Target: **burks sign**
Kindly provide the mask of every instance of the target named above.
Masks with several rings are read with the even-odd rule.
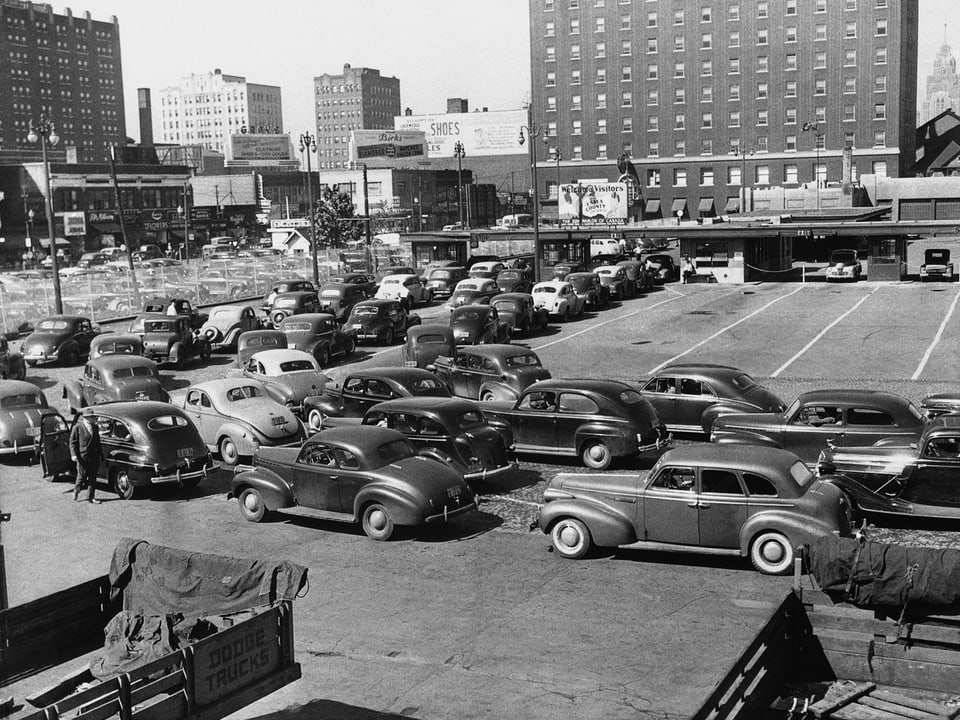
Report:
[[[627,218],[628,204],[628,192],[626,183],[587,183],[583,184],[560,184],[558,212],[560,221],[576,221],[584,223],[596,223],[625,222]]]
[[[366,163],[373,167],[399,167],[408,166],[416,167],[418,161],[426,161],[427,155],[425,133],[416,131],[368,130],[356,130],[351,132],[350,152],[351,159],[357,162]]]

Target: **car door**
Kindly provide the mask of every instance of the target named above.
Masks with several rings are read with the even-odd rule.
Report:
[[[566,391],[559,394],[555,427],[557,448],[575,452],[579,451],[577,444],[580,438],[579,431],[586,424],[604,419],[600,416],[600,408],[593,399],[581,393]]]
[[[245,306],[241,312],[240,325],[240,332],[258,329],[259,327],[259,322],[252,308]]]
[[[295,502],[300,506],[333,512],[341,512],[339,474],[332,446],[321,442],[305,444],[289,477],[292,481]]]
[[[746,493],[736,472],[729,469],[699,468],[698,514],[699,534],[699,544],[704,547],[732,549],[739,547],[739,532],[747,518],[748,513]]]
[[[478,391],[479,381],[474,380],[479,366],[479,358],[470,353],[458,352],[452,360],[449,372],[449,383],[453,394],[460,397],[477,398],[476,394],[470,395],[471,384]]]
[[[881,439],[895,437],[899,435],[904,436],[904,444],[911,442],[916,436],[913,431],[899,428],[892,415],[881,408],[852,405],[844,409],[844,425],[843,444],[850,446],[860,446],[871,445]]]
[[[910,502],[955,507],[960,507],[960,484],[956,481],[960,469],[960,440],[955,437],[934,437],[928,439],[920,449],[916,464],[911,473],[907,471],[899,497]]]
[[[364,385],[364,394],[360,397],[356,399],[357,409],[357,413],[356,417],[361,417],[373,406],[381,402],[399,397],[391,388],[389,384],[382,380],[377,378],[368,378]]]
[[[341,394],[341,400],[342,412],[344,417],[362,417],[368,404],[365,399],[365,379],[361,376],[353,376],[347,378],[342,387]]]
[[[821,450],[826,448],[828,441],[838,446],[845,445],[845,432],[843,408],[837,405],[820,403],[808,403],[799,407],[795,413],[783,427],[781,445],[785,449],[795,453],[808,463],[815,462]]]
[[[678,377],[671,375],[660,375],[648,381],[642,388],[643,394],[654,407],[661,421],[671,430],[677,429],[678,419]]]
[[[60,414],[48,414],[41,417],[39,442],[40,446],[40,456],[44,477],[48,478],[73,472],[75,467],[70,455],[69,442],[70,426]]]
[[[531,391],[524,394],[517,403],[513,416],[514,439],[516,448],[537,451],[541,449],[552,453],[556,448],[556,421],[557,393],[552,391]]]
[[[676,397],[676,424],[678,429],[698,433],[702,431],[701,416],[706,409],[717,402],[717,395],[708,384],[696,378],[680,377],[678,384],[678,393]]]
[[[189,389],[187,393],[184,404],[184,410],[190,419],[198,429],[205,443],[210,443],[209,436],[206,430],[204,422],[204,414],[201,405],[201,398],[206,395],[199,390],[193,389]]]
[[[686,545],[698,545],[700,541],[700,524],[695,467],[663,465],[650,480],[643,491],[639,509],[638,536],[641,540]]]

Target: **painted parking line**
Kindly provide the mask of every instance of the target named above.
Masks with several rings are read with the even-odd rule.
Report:
[[[798,352],[772,374],[771,377],[777,377],[789,366],[803,355],[827,333],[840,322],[856,310],[880,288],[878,284],[870,293],[859,300],[855,305],[838,317],[817,334],[813,339]]]
[[[924,369],[932,353],[942,338],[947,324],[953,315],[960,299],[960,289],[954,298],[946,315],[940,325],[936,334],[924,354],[918,367],[911,377],[911,380],[917,380]]]
[[[754,311],[718,331],[679,354],[674,356],[648,371],[648,375],[653,375],[666,366],[675,362],[679,359],[708,343],[737,326],[761,313],[773,305],[799,292],[806,287],[802,284],[791,292],[776,298]]]

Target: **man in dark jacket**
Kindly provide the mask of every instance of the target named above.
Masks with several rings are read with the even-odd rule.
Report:
[[[93,504],[101,504],[95,497],[96,480],[101,459],[101,444],[98,428],[92,417],[87,415],[81,415],[71,431],[69,441],[71,457],[76,463],[77,469],[74,491],[74,501],[79,499],[81,489],[86,486],[88,490],[87,501]]]

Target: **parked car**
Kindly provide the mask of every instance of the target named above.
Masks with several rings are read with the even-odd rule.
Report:
[[[862,267],[858,259],[856,250],[852,249],[836,249],[831,252],[829,261],[826,271],[826,282],[848,280],[854,282],[858,281],[862,275]]]
[[[211,308],[207,320],[200,329],[200,333],[207,341],[213,349],[219,349],[228,348],[236,345],[238,337],[244,332],[262,329],[262,322],[254,307],[246,305],[224,305]]]
[[[653,404],[661,420],[670,431],[709,434],[714,419],[722,415],[747,412],[779,413],[786,409],[786,403],[743,371],[729,366],[692,363],[667,365],[656,372],[655,376],[640,383],[642,395]]]
[[[169,395],[163,387],[156,364],[145,357],[133,355],[108,355],[91,360],[85,365],[82,376],[75,380],[64,380],[62,393],[73,415],[86,406],[121,400],[153,400],[165,402],[169,400]]]
[[[436,459],[449,465],[459,472],[468,483],[494,481],[515,469],[516,465],[507,459],[505,442],[500,432],[488,425],[484,416],[475,403],[457,398],[408,397],[382,402],[366,411],[361,424],[394,429],[405,434],[419,454]]]
[[[943,248],[927,248],[924,252],[924,261],[920,268],[920,278],[921,282],[933,279],[942,279],[952,283],[954,277],[954,265],[950,260],[950,250]]]
[[[208,449],[219,454],[223,463],[232,466],[244,459],[251,458],[259,447],[294,446],[299,447],[305,437],[303,426],[290,408],[271,397],[262,383],[246,378],[221,378],[193,385],[175,396],[174,404],[182,409],[197,428]]]
[[[871,446],[830,446],[821,452],[817,462],[818,473],[843,490],[857,514],[865,514],[874,519],[947,519],[960,520],[960,459],[960,416],[944,415],[928,422],[916,443],[909,443],[898,437],[881,441]]]
[[[93,418],[99,429],[103,456],[97,477],[106,479],[113,491],[122,499],[132,499],[141,489],[161,485],[177,485],[188,489],[197,486],[214,468],[214,463],[197,429],[182,410],[168,403],[153,401],[126,401],[93,405],[82,410],[82,414]],[[56,476],[73,472],[74,464],[63,450],[68,442],[70,427],[58,415],[43,421],[41,437],[41,458],[45,476]]]
[[[523,391],[532,384],[551,377],[550,372],[544,368],[535,352],[521,346],[507,345],[485,345],[481,346],[465,346],[458,348],[455,354],[438,357],[432,369],[456,396],[475,400],[486,401],[500,400],[515,401]]]
[[[394,266],[380,267],[376,275],[376,281],[378,286],[382,279],[390,275],[401,275],[418,274],[414,268],[410,266],[403,266],[398,265]]]
[[[679,268],[675,263],[672,256],[665,254],[655,254],[647,256],[644,260],[645,266],[648,272],[652,275],[654,284],[661,285],[679,279]]]
[[[460,266],[436,267],[431,271],[425,282],[427,286],[431,291],[433,297],[437,299],[448,298],[452,293],[454,288],[459,282],[467,277],[466,269]]]
[[[377,282],[373,277],[365,273],[357,272],[350,272],[346,273],[334,274],[329,277],[328,284],[345,285],[354,285],[361,288],[366,299],[374,296],[377,288]]]
[[[278,293],[274,298],[273,304],[268,313],[269,321],[273,328],[278,328],[285,318],[292,315],[322,312],[322,306],[315,291],[293,291],[285,293]]]
[[[405,309],[409,310],[419,304],[428,305],[432,300],[432,293],[429,288],[425,286],[417,273],[403,274],[388,275],[383,278],[374,297],[379,299],[398,300]]]
[[[599,257],[616,258],[621,255],[621,247],[619,239],[611,237],[599,238],[590,238],[590,257],[595,258]]]
[[[182,297],[156,297],[147,300],[144,305],[143,314],[151,313],[158,314],[177,315],[187,317],[191,329],[199,330],[207,320],[207,316],[192,306],[189,299]]]
[[[300,278],[288,278],[273,282],[269,287],[264,297],[261,307],[263,310],[269,312],[277,295],[290,292],[306,292],[315,291],[316,289],[312,281]]]
[[[496,277],[496,283],[501,292],[506,293],[530,293],[533,285],[533,274],[532,269],[526,268],[507,268],[499,272]]]
[[[633,292],[636,294],[649,291],[654,285],[652,276],[647,270],[644,262],[637,260],[624,260],[615,264],[619,267],[623,268],[628,280],[633,286]]]
[[[495,280],[480,278],[468,278],[459,282],[444,307],[450,311],[462,305],[483,304],[488,304],[492,298],[501,292]]]
[[[344,322],[355,305],[368,297],[363,285],[348,283],[337,284],[331,283],[322,286],[319,292],[319,298],[322,312],[332,314],[338,322]]]
[[[614,298],[620,301],[634,296],[635,292],[633,284],[628,279],[625,270],[621,267],[614,265],[605,265],[595,268],[594,272],[598,277],[602,286],[607,288],[609,298]]]
[[[906,399],[888,392],[860,390],[819,390],[801,394],[783,413],[755,413],[722,415],[712,421],[710,440],[716,443],[734,443],[778,447],[793,452],[811,466],[829,441],[837,446],[857,446],[868,445],[885,438],[896,437],[907,443],[916,441],[923,430],[925,420],[916,406]]]
[[[242,368],[254,354],[263,350],[287,348],[287,336],[279,330],[258,330],[244,332],[238,337],[237,346],[237,365]]]
[[[42,420],[46,416],[59,414],[49,405],[44,393],[36,385],[22,380],[2,379],[0,383],[0,455],[17,455],[35,452],[39,438]]]
[[[353,372],[348,375],[339,389],[334,388],[304,403],[304,417],[310,430],[316,431],[322,428],[327,418],[361,418],[370,407],[386,400],[420,396],[438,398],[450,397],[451,393],[447,386],[430,371],[410,367],[382,367]]]
[[[457,260],[434,260],[422,266],[419,273],[421,278],[425,284],[429,284],[429,280],[434,270],[439,269],[457,267],[463,267],[461,262]],[[464,267],[464,278],[466,275],[466,270]]]
[[[431,324],[422,324],[408,329],[402,352],[402,361],[404,366],[424,369],[442,355],[453,355],[456,349],[453,330],[449,325]]]
[[[346,428],[332,428],[314,435],[300,448],[260,448],[254,456],[252,469],[237,473],[232,480],[231,495],[238,498],[241,516],[256,523],[273,511],[300,506],[324,511],[325,516],[360,524],[365,534],[372,539],[383,541],[391,537],[396,526],[418,526],[443,522],[475,510],[478,503],[460,473],[444,463],[417,454],[411,442],[397,430],[369,426],[357,426]]]
[[[532,293],[536,307],[546,309],[551,319],[555,318],[560,322],[566,322],[572,317],[583,315],[585,304],[585,298],[578,296],[569,282],[556,280],[537,283],[534,287]]]
[[[35,330],[21,343],[21,351],[26,364],[31,367],[36,365],[57,362],[63,365],[76,365],[82,357],[88,354],[91,341],[98,331],[94,329],[91,320],[87,317],[76,315],[51,315],[35,323]]]
[[[511,333],[509,324],[500,320],[496,309],[489,305],[462,305],[452,310],[450,317],[450,325],[453,330],[455,340],[458,345],[471,345],[495,343],[509,343]]]
[[[8,339],[4,336],[0,335],[0,379],[10,379],[21,380],[26,377],[26,363],[21,353],[15,352],[10,349]]]
[[[143,344],[141,335],[132,333],[117,333],[107,332],[95,336],[90,344],[89,359],[111,355],[143,355]]]
[[[586,272],[587,268],[583,264],[575,262],[562,262],[556,264],[550,268],[546,276],[554,280],[564,280],[569,273],[580,272]]]
[[[333,356],[349,356],[354,353],[356,345],[356,332],[351,329],[342,329],[333,315],[325,313],[310,313],[289,316],[281,323],[279,330],[287,336],[287,347],[303,351],[312,355],[321,367],[327,366]]]
[[[472,278],[492,279],[496,279],[499,273],[508,268],[505,264],[498,260],[493,261],[482,261],[474,263],[469,269],[468,276]]]
[[[535,383],[526,388],[515,403],[500,401],[483,403],[483,409],[490,423],[496,427],[498,422],[513,432],[515,452],[546,454],[577,457],[589,468],[606,470],[615,458],[634,455],[667,446],[669,438],[652,405],[630,386],[613,380],[565,380],[551,379]]]
[[[554,549],[565,558],[581,558],[595,545],[748,556],[756,569],[765,574],[784,574],[792,571],[797,547],[830,534],[848,535],[850,529],[846,503],[839,489],[816,478],[793,453],[771,448],[741,448],[695,445],[667,451],[645,477],[635,473],[578,474],[561,472],[547,486],[538,519],[540,529],[551,536]]]
[[[144,356],[160,364],[168,363],[180,369],[191,359],[198,359],[202,362],[207,362],[211,355],[212,349],[207,339],[191,329],[188,317],[183,315],[153,315],[144,315],[142,336],[144,351]]]
[[[290,409],[299,417],[305,417],[305,404],[308,399],[322,395],[330,379],[324,372],[313,356],[305,352],[289,348],[262,350],[252,355],[244,365],[242,376],[261,382],[265,387],[269,396]]]
[[[390,346],[398,337],[404,337],[408,329],[421,323],[421,318],[415,314],[408,314],[399,301],[386,299],[369,299],[355,305],[343,327],[356,332],[357,343],[372,341]]]
[[[513,292],[498,294],[491,299],[490,305],[498,312],[500,319],[508,324],[512,333],[526,337],[535,332],[545,330],[549,325],[549,313],[546,308],[536,306],[532,295],[528,293]]]
[[[89,252],[87,253],[83,253],[77,263],[76,267],[85,269],[106,264],[111,258],[106,254],[98,252]]]

